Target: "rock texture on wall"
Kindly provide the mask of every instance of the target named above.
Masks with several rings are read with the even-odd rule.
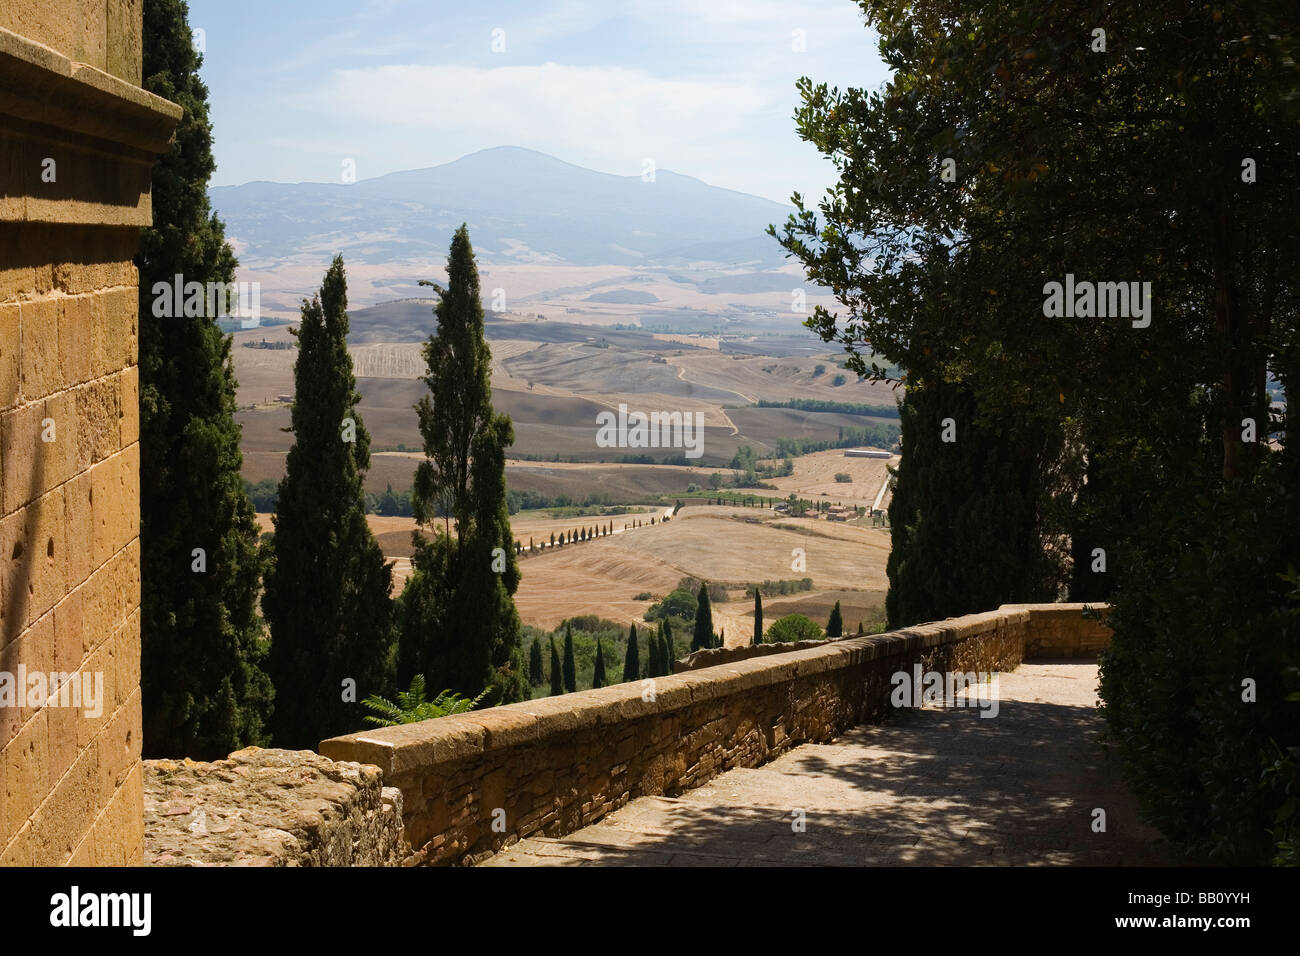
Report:
[[[182,113],[181,108],[141,89],[141,1],[137,0],[5,0],[0,5],[0,675],[43,675],[51,694],[0,700],[0,865],[137,865],[143,856],[141,748],[137,272],[132,262],[140,228],[151,223],[151,169]],[[73,686],[102,686],[95,707],[68,706],[52,685]]]
[[[1018,667],[1036,624],[1048,627],[1058,644],[1072,627],[1089,631],[1097,625],[1084,617],[1082,605],[1055,605],[1041,613],[1038,606],[1011,607],[877,635],[857,637],[633,683],[508,705],[409,725],[367,731],[323,741],[320,752],[335,759],[372,764],[382,769],[385,781],[403,792],[408,837],[422,864],[470,861],[531,834],[558,836],[575,831],[639,796],[677,793],[699,785],[728,768],[757,766],[800,743],[830,740],[854,724],[880,720],[890,708],[891,675],[920,664],[925,671],[998,672]]]
[[[383,786],[380,772],[373,766],[336,762],[309,751],[246,748],[216,762],[160,760],[144,761],[145,864],[160,866],[401,866],[410,855],[403,833],[401,792]]]
[[[1002,610],[1024,609],[1030,613],[1031,624],[1025,643],[1025,659],[1070,659],[1079,658],[1094,659],[1109,645],[1112,632],[1106,623],[1109,608],[1105,605],[1063,604],[1044,604],[1040,605],[1005,605]]]

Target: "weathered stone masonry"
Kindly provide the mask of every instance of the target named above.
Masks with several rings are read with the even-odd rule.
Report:
[[[421,863],[450,863],[473,858],[535,833],[557,836],[577,830],[639,796],[679,793],[734,767],[755,767],[801,743],[830,740],[854,724],[879,720],[889,708],[890,676],[920,663],[924,670],[989,672],[1015,669],[1030,645],[1041,656],[1079,656],[1085,647],[1105,642],[1109,629],[1084,615],[1082,605],[1021,605],[879,635],[849,638],[805,649],[680,673],[653,680],[654,697],[643,693],[647,681],[532,701],[410,725],[363,732],[323,741],[319,751],[329,758],[378,765],[387,784],[402,790],[407,836]]]
[[[330,760],[310,751],[250,748],[235,752],[222,761],[145,760],[145,864],[156,866],[270,866],[275,867],[402,866],[410,855],[402,831],[402,796],[396,789],[383,786],[378,768]]]
[[[180,107],[140,90],[142,0],[5,0],[0,6],[0,670],[103,674],[102,715],[87,717],[83,709],[40,704],[0,707],[0,865],[139,864],[143,857],[143,797],[141,763],[137,273],[132,263],[140,228],[151,224],[150,174],[182,113]]]

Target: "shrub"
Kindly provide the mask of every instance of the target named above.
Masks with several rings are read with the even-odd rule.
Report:
[[[839,483],[852,483],[852,476],[847,473],[836,473],[834,476],[834,480]]]
[[[1300,727],[1294,695],[1300,654],[1296,639],[1296,539],[1276,529],[1297,526],[1295,490],[1279,494],[1266,473],[1251,487],[1149,499],[1147,516],[1118,560],[1125,576],[1112,601],[1113,640],[1101,660],[1101,694],[1108,735],[1123,757],[1125,778],[1138,798],[1144,818],[1191,852],[1215,862],[1256,865],[1295,858],[1300,780]],[[1253,680],[1253,703],[1246,700],[1245,680]]]
[[[810,640],[822,640],[825,636],[820,627],[805,615],[794,613],[783,617],[774,622],[766,631],[766,643],[792,642]]]
[[[695,619],[698,603],[696,595],[689,590],[678,587],[662,600],[651,606],[646,612],[645,616],[646,620],[659,620],[670,616],[691,620]]]

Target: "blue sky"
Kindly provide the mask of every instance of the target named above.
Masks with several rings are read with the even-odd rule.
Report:
[[[833,168],[795,134],[792,115],[799,101],[793,83],[801,74],[838,86],[878,87],[887,76],[856,3],[846,0],[787,2],[764,0],[635,0],[447,3],[410,0],[190,0],[190,26],[201,29],[218,167],[212,183],[340,181],[344,160],[353,160],[357,179],[445,163],[479,149],[506,144],[532,148],[603,172],[640,176],[644,161],[718,185],[786,202],[794,189],[815,196],[833,181]]]

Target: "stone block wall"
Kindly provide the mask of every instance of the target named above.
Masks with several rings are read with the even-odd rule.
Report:
[[[166,149],[181,108],[140,89],[142,0],[7,0],[0,7],[0,865],[139,864],[143,858],[140,673],[139,419],[137,353],[137,273],[132,263],[140,228],[151,224],[150,173],[155,157]],[[70,688],[102,688],[95,707],[74,706]],[[30,683],[32,674],[43,675],[49,695]]]
[[[680,793],[732,768],[757,766],[801,743],[830,740],[855,724],[880,720],[890,707],[891,675],[920,664],[925,671],[1007,671],[1019,665],[1038,625],[1049,629],[1055,648],[1071,630],[1089,634],[1094,625],[1083,617],[1083,605],[1016,606],[877,635],[847,638],[811,647],[678,673],[668,677],[508,705],[415,724],[367,731],[323,741],[319,751],[330,758],[375,765],[383,771],[385,782],[402,790],[407,836],[421,864],[470,861],[537,832],[556,837],[588,825],[637,796]]]
[[[1003,609],[1025,609],[1030,613],[1031,625],[1025,647],[1025,659],[1095,658],[1110,644],[1111,630],[1105,623],[1109,608],[1105,605],[1069,604],[1045,604],[1041,605],[1006,605]]]
[[[225,761],[155,760],[144,761],[145,864],[159,866],[400,866],[411,856],[403,834],[401,791],[384,786],[376,767],[332,761],[310,751],[250,748],[231,754]]]

